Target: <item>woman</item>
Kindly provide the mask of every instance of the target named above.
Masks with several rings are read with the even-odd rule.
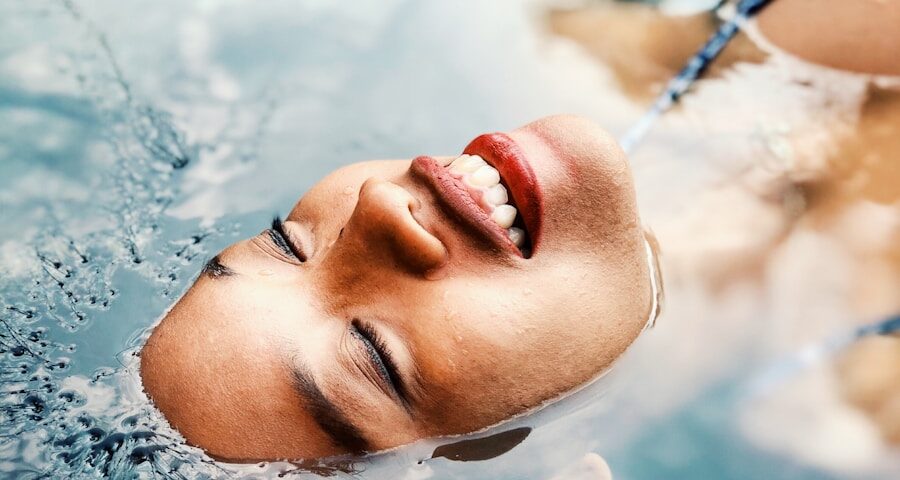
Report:
[[[200,277],[164,318],[141,352],[141,371],[145,389],[164,415],[189,441],[216,457],[234,461],[317,457],[390,448],[427,437],[476,431],[538,406],[598,376],[634,341],[651,315],[653,296],[646,241],[636,207],[631,175],[622,151],[605,131],[582,118],[559,116],[539,120],[507,134],[479,135],[456,157],[367,162],[348,166],[326,177],[302,197],[287,217],[255,237],[230,246],[209,262]]]

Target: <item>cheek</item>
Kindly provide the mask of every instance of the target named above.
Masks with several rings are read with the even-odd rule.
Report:
[[[460,335],[475,336],[500,346],[512,340],[526,329],[534,327],[536,320],[536,310],[540,303],[540,295],[536,294],[535,286],[520,276],[496,276],[465,282],[461,285],[457,284],[445,290],[444,316],[448,324],[453,325]]]
[[[541,307],[542,295],[532,286],[505,280],[480,279],[446,281],[441,287],[439,298],[429,304],[408,305],[416,322],[405,326],[408,333],[416,336],[417,358],[421,359],[423,368],[429,371],[448,388],[458,382],[477,382],[481,379],[495,379],[510,369],[515,370],[525,358],[539,350],[543,338],[540,334],[547,309]]]
[[[549,266],[542,261],[529,265],[528,269],[514,270],[478,277],[473,276],[443,281],[439,289],[441,296],[425,308],[416,303],[421,318],[429,319],[429,330],[443,334],[461,349],[471,349],[465,345],[476,343],[487,348],[515,351],[527,350],[540,344],[546,344],[554,338],[565,338],[576,332],[591,327],[584,319],[599,316],[599,297],[614,294],[607,282],[601,281],[600,267],[587,258],[578,256],[576,264],[568,257],[558,256],[550,259]]]
[[[562,362],[562,352],[569,350],[569,344],[560,333],[566,330],[558,320],[560,305],[535,287],[514,282],[499,286],[481,281],[447,288],[446,303],[440,308],[429,309],[428,313],[435,315],[419,325],[416,356],[419,370],[430,382],[433,417],[445,433],[462,433],[487,426],[530,407],[583,379],[586,375],[563,375],[558,372],[561,364],[568,370],[568,363]]]

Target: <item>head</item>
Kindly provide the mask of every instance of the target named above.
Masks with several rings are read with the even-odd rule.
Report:
[[[630,173],[623,153],[608,134],[583,118],[560,116],[541,119],[509,133],[479,136],[463,150],[473,157],[433,157],[352,164],[329,175],[307,192],[280,224],[219,252],[155,329],[141,353],[141,376],[150,398],[186,439],[214,456],[235,461],[319,457],[385,449],[428,437],[473,432],[534,408],[598,376],[630,345],[645,325],[652,305],[651,278]],[[497,171],[508,196],[503,199],[491,170],[482,169],[476,154]]]

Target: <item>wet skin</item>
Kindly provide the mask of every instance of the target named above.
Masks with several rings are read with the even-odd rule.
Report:
[[[593,123],[576,117],[560,116],[542,119],[507,134],[531,165],[542,198],[540,236],[529,259],[500,247],[449,211],[407,160],[358,163],[335,171],[307,192],[283,221],[284,243],[270,230],[223,250],[154,330],[141,355],[141,373],[146,391],[166,417],[189,441],[216,457],[235,461],[322,457],[350,452],[377,451],[428,437],[472,432],[533,408],[597,377],[632,343],[646,323],[651,306],[651,282],[631,176],[624,155],[609,135]]]

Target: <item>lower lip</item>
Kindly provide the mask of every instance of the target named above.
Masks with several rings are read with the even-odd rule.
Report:
[[[480,156],[500,173],[526,228],[531,244],[532,255],[539,249],[543,211],[543,196],[537,178],[519,146],[507,135],[501,133],[483,134],[475,139],[463,150],[465,154]],[[485,237],[501,250],[514,252],[518,256],[522,256],[521,250],[511,242],[505,229],[496,224],[468,193],[468,189],[442,165],[432,157],[423,156],[412,160],[412,172],[425,180],[436,194],[439,200],[461,223]]]
[[[502,133],[483,134],[475,139],[464,149],[464,154],[477,155],[481,157],[498,171],[506,184],[525,226],[530,239],[532,252],[536,252],[540,244],[543,213],[543,195],[535,174],[520,147],[508,136]]]
[[[439,202],[451,216],[466,228],[489,241],[491,245],[500,250],[513,253],[518,256],[522,256],[521,252],[509,238],[505,230],[495,223],[470,195],[466,187],[435,159],[427,156],[421,156],[413,159],[410,172],[424,180],[437,197]]]

